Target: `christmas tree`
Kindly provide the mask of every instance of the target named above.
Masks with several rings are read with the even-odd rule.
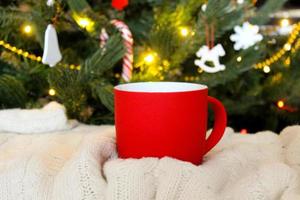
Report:
[[[277,130],[287,125],[299,122],[300,72],[297,65],[299,58],[297,52],[300,45],[299,35],[300,24],[294,23],[288,35],[277,34],[277,29],[266,26],[270,19],[270,15],[283,6],[286,0],[258,2],[252,0],[131,0],[128,5],[126,0],[101,1],[73,0],[23,0],[7,1],[0,1],[0,53],[0,103],[3,108],[29,108],[38,107],[52,100],[58,101],[65,105],[69,116],[82,122],[96,124],[113,123],[113,86],[119,83],[143,81],[179,81],[194,82],[208,85],[210,95],[217,97],[225,104],[228,113],[229,125],[237,129],[247,129],[252,132],[263,129]],[[45,32],[51,25],[57,33],[62,60],[57,57],[59,62],[51,68],[44,53],[53,40],[45,41]],[[281,26],[288,26],[289,21],[284,19]]]

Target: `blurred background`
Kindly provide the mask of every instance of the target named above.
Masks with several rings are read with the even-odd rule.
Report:
[[[228,114],[228,125],[243,133],[251,133],[266,129],[278,132],[288,125],[300,124],[300,57],[299,53],[300,43],[300,2],[295,0],[172,0],[57,0],[0,0],[0,104],[2,109],[13,108],[38,108],[53,100],[57,101],[65,105],[69,117],[90,124],[114,124],[113,86],[120,83],[144,81],[181,81],[205,84],[209,86],[209,94],[218,98],[225,104]],[[44,62],[43,56],[49,58],[57,54],[58,50],[49,51],[46,42],[59,47],[62,57],[54,67],[49,67],[49,62]],[[226,66],[226,70],[219,70],[217,64],[212,60],[205,60],[201,63],[208,52],[214,52],[221,64]],[[57,35],[57,41],[45,33],[50,24],[54,29],[51,34]],[[198,52],[203,51],[206,45],[207,51],[201,56]],[[119,19],[119,25],[112,23],[114,19]],[[214,117],[210,116],[210,126]]]

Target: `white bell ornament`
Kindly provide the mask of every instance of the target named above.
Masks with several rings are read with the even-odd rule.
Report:
[[[51,24],[50,23],[47,27],[45,34],[44,46],[44,50],[42,59],[42,63],[45,64],[49,65],[50,67],[54,67],[62,58],[61,52],[60,52],[58,40],[56,31],[53,25]]]

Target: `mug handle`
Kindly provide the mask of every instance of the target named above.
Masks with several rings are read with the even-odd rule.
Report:
[[[206,145],[204,153],[204,155],[208,152],[219,142],[223,135],[227,124],[227,116],[226,111],[223,105],[220,101],[215,98],[208,96],[208,102],[211,106],[212,104],[212,109],[214,113],[215,119],[213,128],[212,132],[206,141]]]

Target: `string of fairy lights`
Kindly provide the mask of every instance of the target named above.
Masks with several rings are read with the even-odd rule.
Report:
[[[42,57],[28,52],[29,51],[26,51],[11,45],[3,40],[0,40],[0,46],[1,46],[6,49],[14,53],[23,57],[24,58],[41,63],[42,59]],[[60,66],[67,67],[71,69],[72,70],[80,70],[80,65],[68,64],[63,63],[59,63]]]
[[[291,51],[293,46],[294,46],[293,51],[292,53],[296,51],[299,47],[299,45],[294,45],[296,42],[299,35],[300,29],[300,22],[294,25],[294,28],[287,41],[281,49],[280,49],[276,52],[270,57],[261,62],[257,63],[255,66],[256,69],[264,69],[262,70],[266,73],[268,73],[270,72],[270,68],[269,66],[273,64],[283,57],[286,54]],[[285,62],[285,64],[290,64],[287,62]],[[298,41],[297,43],[298,44]]]
[[[278,61],[286,54],[290,51],[294,53],[299,49],[300,45],[300,41],[297,39],[300,33],[300,22],[296,24],[295,23],[294,28],[287,41],[282,48],[281,48],[270,57],[254,65],[254,68],[263,70],[266,74],[270,72],[270,66]],[[41,57],[29,52],[22,49],[18,48],[3,40],[0,40],[0,46],[6,49],[23,57],[37,62],[41,62],[42,58]],[[92,20],[86,17],[74,16],[75,20],[80,27],[86,29],[89,31],[93,30],[94,23]],[[196,34],[192,31],[190,31],[188,27],[180,27],[179,32],[182,37],[187,37]],[[157,53],[153,52],[149,52],[144,56],[144,60],[146,64],[150,64],[154,62],[156,56],[153,56]],[[22,26],[22,32],[29,36],[33,34],[33,29],[30,24],[26,24]],[[70,64],[66,64],[60,63],[60,65],[76,70],[80,70],[80,65]],[[282,27],[283,26],[288,26],[289,24],[288,19],[282,19],[280,23]],[[191,78],[192,77],[187,77],[184,79],[192,81],[196,80],[195,77]],[[242,62],[242,56],[237,57],[237,62]],[[285,64],[288,65],[290,61],[290,57],[289,59],[285,60]],[[197,72],[201,73],[203,72],[200,68]]]
[[[3,40],[0,40],[0,46],[1,46],[7,50],[20,56],[26,59],[28,59],[42,64],[42,57],[34,54],[12,45],[9,43]],[[22,33],[26,34],[27,36],[31,36],[33,33],[33,29],[32,25],[28,24],[24,24],[21,28]],[[80,70],[81,66],[79,65],[62,63],[62,62],[57,65],[62,66],[68,68],[72,70]],[[84,23],[86,22],[81,22]],[[84,18],[83,20],[85,20]]]
[[[253,69],[261,70],[265,73],[269,73],[271,70],[270,66],[275,63],[282,59],[288,52],[295,53],[300,47],[300,39],[298,38],[300,33],[300,22],[295,24],[293,30],[289,36],[286,43],[277,51],[272,55],[264,60],[254,65]],[[42,63],[42,57],[34,54],[12,45],[4,40],[0,40],[0,45],[7,50],[18,55],[36,62]],[[94,26],[95,22],[88,18],[76,15],[77,16],[73,16],[79,27],[80,27],[88,31],[93,31]],[[157,52],[148,52],[144,55],[143,60],[145,64],[150,65],[154,63],[157,58]],[[187,37],[192,36],[196,33],[192,31],[187,27],[179,27],[179,34],[183,37]],[[27,36],[31,36],[34,30],[31,24],[24,24],[21,28],[22,33],[26,34]],[[59,63],[58,65],[68,68],[72,70],[80,70],[81,66],[73,64]],[[196,81],[200,79],[198,76],[185,76],[184,79],[186,81]],[[277,107],[284,110],[286,107],[284,100],[279,100],[276,104]],[[287,19],[282,19],[280,22],[281,27],[289,26],[291,22]],[[290,65],[291,61],[290,55],[283,61],[286,66]],[[49,91],[49,95],[53,96],[56,95],[56,91],[50,87]],[[238,62],[242,62],[243,57],[239,56],[236,60]],[[203,73],[202,69],[198,68],[198,73]],[[120,77],[117,73],[115,77]]]

